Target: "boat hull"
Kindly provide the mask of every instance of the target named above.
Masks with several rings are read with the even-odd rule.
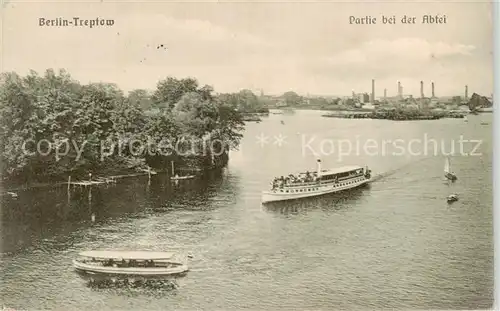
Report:
[[[454,181],[458,179],[459,178],[455,177],[457,176],[451,173],[445,173],[445,177],[449,180]]]
[[[262,193],[262,203],[267,203],[272,202],[293,200],[324,195],[327,194],[339,192],[351,189],[356,188],[369,183],[370,179],[363,177],[358,180],[354,181],[347,181],[344,183],[341,182],[336,184],[332,183],[313,186],[297,187],[298,192],[289,193],[277,191],[266,191]],[[310,191],[309,189],[315,189]],[[299,191],[302,189],[303,191]]]
[[[458,197],[456,196],[452,196],[454,195],[447,197],[447,202],[449,203],[453,202],[458,201]]]
[[[98,280],[107,279],[126,279],[128,280],[139,281],[155,279],[162,279],[177,276],[181,276],[185,274],[189,271],[187,265],[182,264],[178,266],[169,268],[157,268],[153,267],[149,268],[133,267],[128,268],[96,266],[87,264],[73,260],[73,265],[76,271],[82,275]]]

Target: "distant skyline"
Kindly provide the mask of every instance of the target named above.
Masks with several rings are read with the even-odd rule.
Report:
[[[300,94],[349,96],[353,91],[371,93],[371,80],[376,79],[376,97],[382,97],[385,88],[389,97],[397,95],[397,81],[401,81],[405,93],[420,97],[420,81],[424,81],[424,94],[431,96],[431,82],[435,81],[435,96],[463,96],[465,84],[469,86],[469,96],[475,92],[488,97],[493,91],[492,3],[484,2],[461,3],[448,1],[430,2],[386,2],[284,3],[196,3],[120,2],[106,3],[58,2],[44,3],[11,1],[5,5],[3,14],[2,71],[15,71],[24,75],[30,68],[41,73],[48,68],[65,69],[80,82],[114,82],[125,91],[136,89],[154,89],[158,80],[171,76],[178,78],[195,77],[202,84],[212,85],[216,92],[236,92],[242,89],[263,90],[265,94],[280,94],[291,90]],[[447,15],[447,24],[437,25],[349,25],[349,16],[373,16],[379,19],[382,14],[399,18],[408,13],[418,18],[426,14]],[[78,17],[92,19],[97,17],[116,20],[112,27],[93,28],[57,27],[38,26],[40,16],[47,19]],[[163,43],[164,48],[156,48]]]

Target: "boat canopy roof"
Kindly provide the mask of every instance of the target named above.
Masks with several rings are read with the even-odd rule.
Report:
[[[168,252],[143,251],[115,251],[98,250],[94,251],[85,251],[78,254],[83,257],[103,259],[113,259],[120,260],[124,259],[129,260],[154,260],[169,259],[173,257],[173,254]]]
[[[336,168],[326,170],[322,170],[320,173],[320,177],[321,176],[336,174],[343,173],[357,170],[362,169],[363,169],[363,167],[355,165],[351,165],[353,166],[344,166]]]

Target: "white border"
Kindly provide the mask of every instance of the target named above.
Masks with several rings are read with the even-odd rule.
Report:
[[[500,97],[500,89],[499,85],[500,75],[500,62],[499,58],[500,54],[500,32],[499,28],[500,20],[500,3],[496,0],[493,3],[493,40],[494,58],[493,62],[494,70],[494,96],[493,103],[494,107],[493,136],[493,203],[494,243],[494,301],[493,306],[494,310],[499,310],[500,293],[499,289],[500,273],[500,260],[499,256],[500,248],[500,240],[498,234],[500,230],[500,215],[499,198],[496,194],[500,194],[499,184],[500,178],[500,171],[498,167],[500,152],[499,146],[500,120],[498,113],[498,100]]]

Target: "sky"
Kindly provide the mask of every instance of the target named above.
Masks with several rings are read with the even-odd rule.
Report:
[[[242,89],[261,90],[266,94],[281,94],[287,91],[294,91],[300,94],[331,95],[345,96],[355,92],[371,92],[371,80],[375,79],[375,97],[381,97],[386,88],[388,96],[396,95],[398,80],[403,86],[404,94],[420,96],[420,81],[424,81],[424,95],[430,96],[430,85],[434,80],[436,96],[464,95],[465,84],[469,89],[469,96],[474,92],[489,97],[493,91],[493,38],[492,5],[485,1],[468,2],[452,1],[377,1],[295,2],[291,1],[255,2],[159,2],[155,1],[39,2],[33,0],[26,2],[11,0],[3,5],[2,16],[3,29],[1,40],[1,71],[15,71],[24,75],[31,69],[40,72],[50,68],[64,68],[76,79],[83,83],[94,82],[106,82],[115,83],[126,91],[142,88],[154,89],[158,80],[171,76],[179,78],[194,77],[202,84],[212,85],[217,92],[235,92]],[[113,27],[39,27],[39,18],[53,18],[114,19]],[[421,24],[422,15],[446,15],[447,24]],[[349,16],[361,17],[370,16],[377,18],[377,25],[349,24]],[[381,24],[381,16],[396,16],[397,25]],[[401,24],[400,19],[405,15],[416,17],[417,24]]]

